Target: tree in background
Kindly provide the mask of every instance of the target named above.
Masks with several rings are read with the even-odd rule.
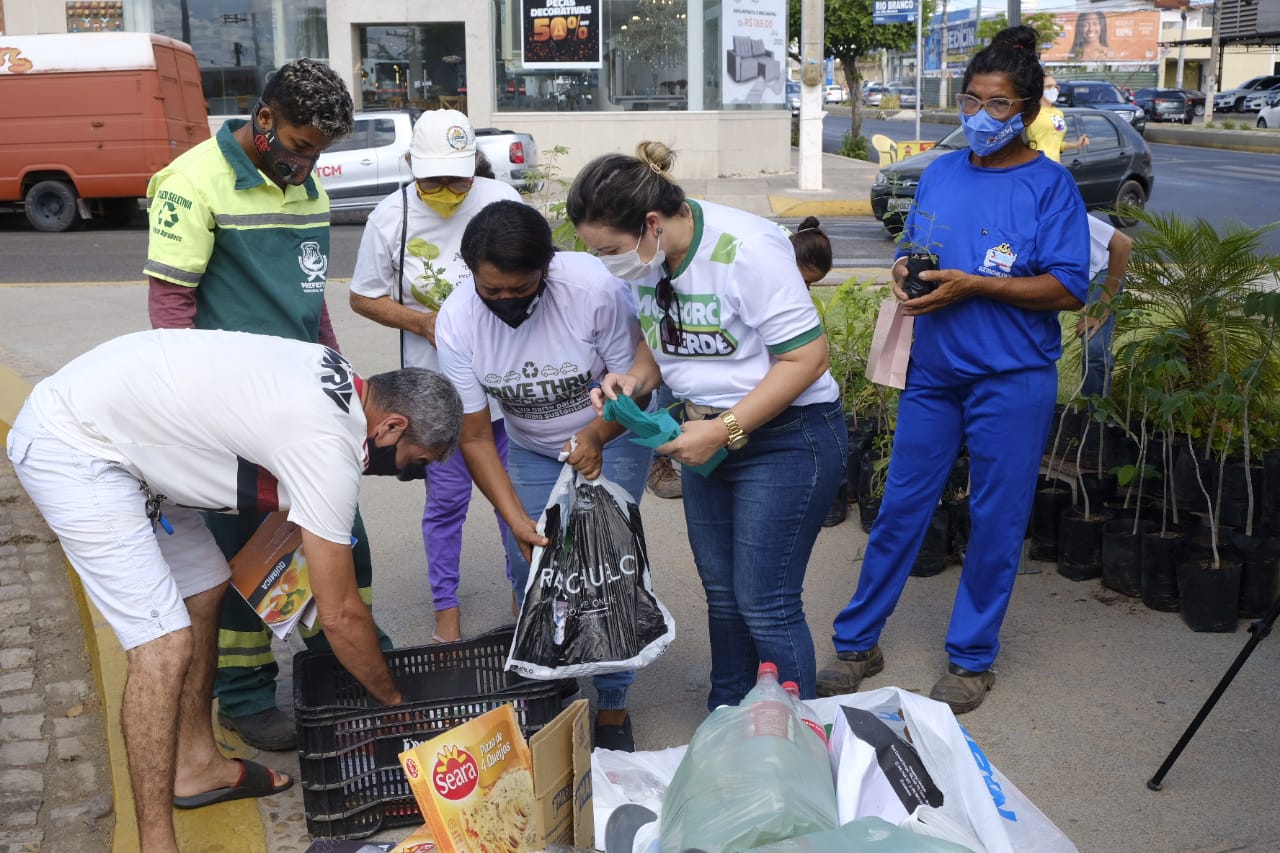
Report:
[[[861,78],[858,71],[857,61],[877,50],[912,50],[915,43],[916,23],[873,25],[873,0],[826,0],[824,18],[824,57],[833,57],[839,60],[844,70],[852,107],[850,138],[856,141],[861,135]],[[801,29],[801,0],[788,0],[788,31],[799,44]],[[935,0],[924,0],[924,20],[929,21],[934,13]]]
[[[1040,49],[1046,49],[1062,35],[1063,27],[1053,12],[1036,12],[1021,15],[1022,25],[1030,27],[1038,32]],[[988,44],[995,35],[1008,26],[1006,14],[1000,13],[993,17],[981,20],[977,25],[975,52]]]

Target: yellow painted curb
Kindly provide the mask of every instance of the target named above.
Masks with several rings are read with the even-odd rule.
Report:
[[[784,195],[776,195],[770,194],[768,198],[773,215],[779,217],[805,217],[810,215],[820,217],[851,216],[872,216],[870,200],[863,201],[850,199],[807,199]]]
[[[121,725],[121,703],[127,672],[126,656],[104,617],[88,600],[78,577],[64,556],[63,563],[69,576],[83,628],[96,686],[102,699],[115,814],[115,825],[112,844],[113,853],[135,853],[139,848],[135,812]],[[180,849],[194,853],[266,853],[265,828],[255,800],[246,799],[190,811],[175,811],[175,823]],[[6,439],[11,426],[32,387],[11,371],[0,366],[0,443]],[[233,744],[223,744],[233,755],[237,752]]]

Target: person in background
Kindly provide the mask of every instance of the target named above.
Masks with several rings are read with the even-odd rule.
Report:
[[[352,100],[341,78],[328,65],[306,58],[283,65],[269,80],[248,121],[229,119],[214,137],[194,147],[153,176],[148,187],[150,232],[145,272],[149,280],[148,306],[154,328],[222,329],[273,335],[339,348],[324,299],[330,250],[330,212],[328,195],[312,173],[317,157],[335,140],[348,136],[353,128]],[[214,691],[219,703],[218,721],[252,746],[265,750],[289,750],[297,747],[295,724],[275,703],[278,667],[271,649],[271,634],[254,610],[238,595],[227,595],[219,619],[219,656]],[[205,520],[228,560],[247,542],[265,516],[251,512],[236,516],[208,513]],[[366,603],[371,603],[372,566],[367,535],[358,512],[353,526],[357,579]],[[309,645],[327,648],[323,635],[303,631]]]
[[[1062,336],[1058,311],[1079,309],[1088,298],[1088,216],[1071,174],[1028,145],[1022,132],[1041,108],[1043,71],[1036,57],[1037,34],[1027,26],[1002,30],[967,66],[957,104],[969,148],[940,156],[924,170],[892,272],[892,290],[915,323],[907,381],[899,399],[898,421],[881,510],[868,541],[854,596],[834,620],[835,659],[817,675],[820,695],[852,693],[863,679],[884,669],[879,637],[901,594],[962,442],[967,445],[970,464],[972,529],[946,639],[947,669],[928,694],[959,714],[977,709],[993,685],[1000,627],[1009,604],[1057,389],[1057,368]],[[904,287],[907,246],[929,244],[930,229],[947,228],[945,241],[934,244],[940,268],[919,273],[933,291],[909,300]]]
[[[1027,129],[1032,147],[1037,149],[1056,162],[1060,162],[1062,151],[1067,150],[1072,151],[1085,149],[1089,140],[1087,134],[1082,134],[1078,139],[1066,142],[1067,123],[1064,113],[1055,105],[1059,95],[1056,79],[1046,71],[1040,112]]]
[[[414,180],[383,199],[368,217],[350,286],[349,304],[355,313],[401,332],[401,365],[439,369],[435,332],[439,307],[452,289],[472,287],[472,272],[460,257],[461,236],[472,217],[484,207],[497,200],[521,200],[516,190],[499,181],[477,175],[478,153],[475,136],[467,116],[453,109],[423,112],[415,124],[408,156]],[[428,470],[422,522],[422,532],[435,614],[432,639],[437,642],[457,641],[463,637],[458,596],[463,527],[472,497],[472,479],[462,453]],[[507,438],[499,411],[493,408],[493,433],[500,458],[506,458]],[[498,516],[499,536],[506,537],[504,522]]]
[[[247,759],[225,758],[217,747],[211,717],[218,616],[231,577],[227,561],[197,509],[254,513],[285,510],[301,532],[315,604],[338,660],[379,704],[398,705],[403,699],[382,655],[375,624],[357,586],[350,540],[362,475],[373,445],[393,451],[400,465],[436,461],[455,449],[462,416],[460,398],[444,377],[429,371],[399,371],[361,379],[347,360],[328,347],[264,335],[186,329],[142,331],[116,338],[75,359],[35,386],[8,434],[6,452],[23,487],[44,516],[92,601],[114,631],[128,659],[121,718],[141,853],[177,853],[172,809],[195,809],[237,799],[273,795],[293,785],[291,777]]]
[[[446,301],[437,325],[441,365],[463,398],[464,424],[460,446],[478,485],[508,523],[507,548],[516,596],[523,602],[533,547],[548,544],[535,528],[566,461],[590,480],[602,474],[640,502],[653,451],[629,440],[619,425],[605,422],[592,411],[589,386],[607,373],[629,371],[642,340],[629,289],[588,253],[556,252],[547,220],[533,208],[516,201],[498,201],[474,215],[462,237],[461,254],[473,273],[474,286]],[[593,740],[596,748],[634,751],[634,736],[626,705],[634,670],[594,676],[598,698]],[[497,453],[488,409],[488,397],[500,402],[509,436],[507,471]],[[558,372],[541,375],[547,365]]]
[[[683,505],[693,554],[706,596],[712,664],[707,708],[738,703],[755,683],[759,662],[774,662],[782,679],[797,681],[803,698],[814,695],[814,647],[804,614],[802,591],[811,550],[845,472],[848,446],[838,387],[828,371],[827,343],[818,315],[797,269],[793,250],[775,223],[731,207],[690,199],[670,177],[676,155],[660,142],[642,142],[635,157],[612,153],[593,160],[579,173],[569,191],[566,210],[579,235],[614,275],[634,283],[641,328],[654,361],[638,357],[630,373],[606,375],[594,402],[620,394],[645,395],[663,381],[684,404],[685,420],[679,437],[655,449],[682,464]],[[728,453],[707,477],[687,467],[706,463],[723,448]]]
[[[816,217],[810,216],[798,224],[797,230],[788,234],[794,252],[797,265],[806,286],[811,286],[821,281],[830,271],[833,265],[832,248],[830,241]]]
[[[1084,379],[1080,394],[1086,397],[1109,394],[1111,375],[1114,365],[1114,357],[1111,346],[1116,316],[1110,307],[1111,302],[1123,288],[1123,280],[1132,251],[1132,239],[1100,218],[1089,216],[1088,221],[1090,236],[1089,273],[1091,283],[1086,306],[1080,311],[1076,326],[1076,335],[1082,339],[1082,371]]]

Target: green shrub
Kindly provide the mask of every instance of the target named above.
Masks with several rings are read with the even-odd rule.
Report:
[[[837,153],[848,158],[870,161],[870,147],[869,140],[863,136],[853,137],[851,133],[846,133],[842,140],[841,146]]]

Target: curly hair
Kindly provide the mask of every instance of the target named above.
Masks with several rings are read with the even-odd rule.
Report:
[[[313,127],[332,140],[349,136],[353,129],[353,102],[345,83],[331,67],[312,59],[302,58],[286,64],[276,71],[268,81],[261,97],[264,102],[291,124]]]

